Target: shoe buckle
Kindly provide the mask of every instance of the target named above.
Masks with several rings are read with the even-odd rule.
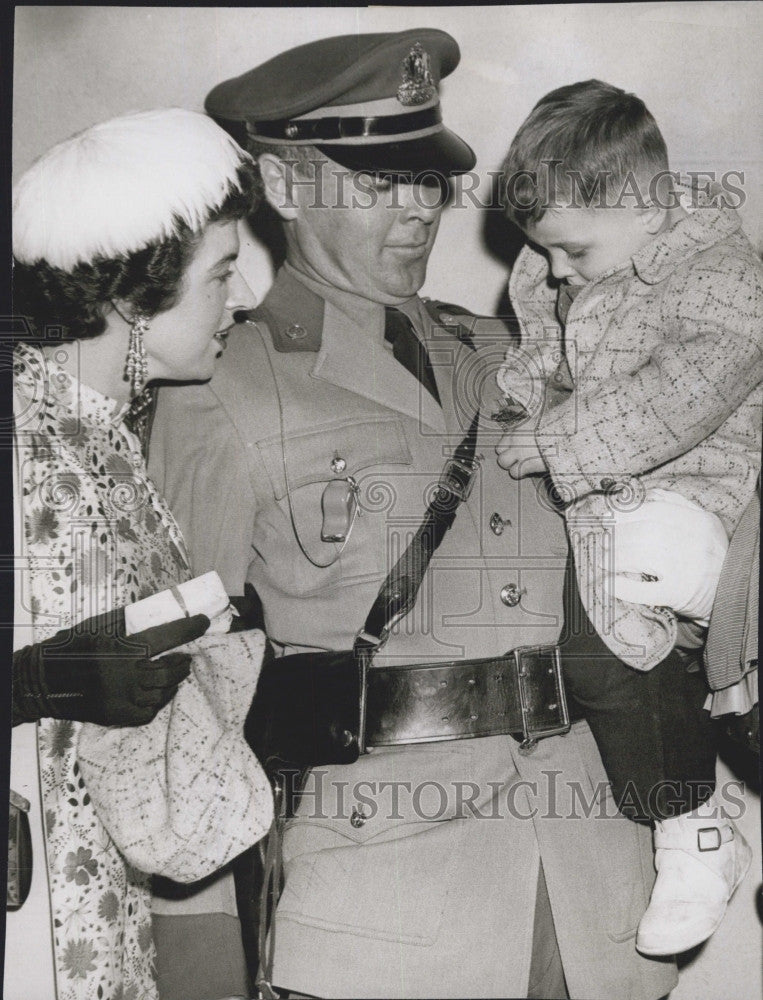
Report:
[[[699,852],[706,852],[719,850],[722,845],[722,836],[719,827],[711,827],[709,828],[702,828],[697,831],[697,844]]]

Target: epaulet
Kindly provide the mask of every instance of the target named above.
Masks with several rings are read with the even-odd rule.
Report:
[[[462,307],[436,300],[424,299],[423,304],[432,319],[438,324],[452,329],[458,339],[472,350],[476,349],[472,337],[472,328],[475,315]]]
[[[514,314],[502,316],[476,314],[460,306],[434,300],[425,300],[425,305],[430,315],[437,322],[449,327],[455,327],[458,338],[467,341],[457,331],[465,329],[470,339],[470,346],[476,347],[477,342],[480,346],[493,343],[503,344],[508,340],[518,342],[521,334],[519,324]]]
[[[268,306],[260,304],[253,309],[236,313],[237,322],[258,324],[266,328],[276,351],[283,353],[293,353],[316,352],[321,348],[323,303],[319,298],[320,308],[284,310],[278,299],[271,304],[272,296],[268,296]]]

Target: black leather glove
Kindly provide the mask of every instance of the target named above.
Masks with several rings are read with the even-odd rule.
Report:
[[[179,684],[190,672],[190,656],[183,653],[170,653],[154,661],[150,658],[201,636],[209,626],[209,619],[201,614],[144,630],[128,637],[125,633],[123,609],[82,621],[72,629],[62,630],[49,639],[14,652],[13,667],[13,725],[48,717],[95,723],[104,726],[137,726],[147,724],[173,697]]]

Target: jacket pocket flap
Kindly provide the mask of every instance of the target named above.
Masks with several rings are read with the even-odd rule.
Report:
[[[287,478],[290,492],[309,485],[355,475],[367,467],[391,465],[409,465],[412,459],[401,422],[396,418],[382,418],[377,420],[354,421],[344,420],[322,425],[318,429],[269,437],[258,442],[257,446],[264,466],[270,478],[276,499],[281,501],[287,494]]]

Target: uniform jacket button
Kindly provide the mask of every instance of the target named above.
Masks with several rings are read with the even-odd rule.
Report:
[[[336,474],[344,472],[347,465],[346,460],[336,454],[331,461],[330,466],[332,472]]]
[[[351,825],[355,828],[360,828],[365,824],[368,817],[363,813],[362,809],[354,808],[350,818]]]
[[[524,589],[520,591],[516,583],[511,583],[504,586],[500,592],[500,598],[503,604],[509,607],[515,607],[520,603],[522,595],[526,592]]]
[[[600,484],[600,488],[605,491],[612,490],[615,486],[615,480],[611,478],[607,477],[601,479]]]
[[[498,512],[494,512],[490,518],[489,525],[493,533],[498,536],[502,534],[506,526],[511,526],[511,520],[508,518],[503,518]]]
[[[293,340],[299,340],[304,339],[307,335],[307,331],[305,327],[297,323],[292,323],[284,331],[286,337]]]

